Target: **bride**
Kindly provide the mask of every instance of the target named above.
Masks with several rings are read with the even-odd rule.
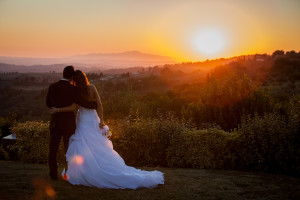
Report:
[[[69,141],[69,146],[66,154],[67,166],[67,170],[63,172],[63,176],[73,185],[82,185],[102,188],[125,189],[125,188],[134,189],[142,187],[151,188],[155,187],[159,184],[164,184],[164,180],[163,173],[159,171],[144,171],[133,167],[127,166],[121,157],[113,148],[112,142],[105,136],[107,129],[103,129],[104,124],[103,117],[103,110],[100,98],[95,86],[89,84],[87,77],[82,71],[77,70],[74,77],[74,81],[79,90],[81,96],[90,101],[97,101],[98,106],[97,110],[91,109],[87,109],[83,107],[79,107],[77,115],[77,121],[75,134],[72,135]],[[52,112],[69,112],[76,109],[77,105],[73,104],[73,105],[58,109],[53,107]]]

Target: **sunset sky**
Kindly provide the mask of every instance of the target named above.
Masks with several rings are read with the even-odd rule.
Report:
[[[257,53],[271,53],[278,49],[300,51],[300,0],[48,0],[0,0],[0,56],[37,57],[61,57],[81,54],[98,53],[107,53],[129,51],[139,51],[147,53],[173,57],[179,61],[192,61]]]

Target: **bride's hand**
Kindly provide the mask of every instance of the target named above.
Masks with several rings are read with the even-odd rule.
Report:
[[[104,121],[103,123],[102,121],[99,125],[100,129],[104,129],[103,128],[105,125]]]
[[[59,112],[59,108],[53,107],[50,109],[50,113],[52,114],[56,114],[55,113]]]

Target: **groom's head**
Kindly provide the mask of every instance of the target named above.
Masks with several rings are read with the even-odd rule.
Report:
[[[63,73],[63,78],[68,79],[68,80],[72,79],[74,74],[75,74],[75,71],[73,66],[68,66],[64,68]]]

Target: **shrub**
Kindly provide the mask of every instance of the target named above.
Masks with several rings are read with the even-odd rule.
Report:
[[[283,110],[281,114],[275,113],[264,114],[263,116],[256,115],[243,117],[242,121],[239,127],[230,133],[216,128],[207,128],[198,130],[187,123],[185,123],[169,114],[162,115],[158,113],[156,118],[141,118],[138,113],[132,113],[125,119],[107,122],[113,132],[112,140],[115,149],[123,158],[128,165],[137,166],[155,166],[178,167],[207,168],[235,168],[290,173],[293,175],[300,174],[300,126],[299,122],[300,110],[300,102],[296,101],[288,104]],[[49,129],[49,123],[37,122],[16,123],[11,130],[16,134],[18,141],[10,148],[17,151],[18,156],[20,160],[30,162],[46,163],[48,159]],[[64,152],[61,144],[59,159],[62,163]],[[5,155],[0,149],[0,158],[5,159]]]
[[[230,133],[214,128],[198,130],[185,123],[184,123],[170,115],[165,116],[161,115],[154,119],[145,119],[141,118],[137,115],[130,115],[127,119],[112,123],[111,127],[113,132],[113,136],[112,138],[115,150],[122,156],[128,165],[141,166],[149,165],[154,166],[181,167],[206,168],[221,168],[226,166],[228,162],[231,162],[230,157],[231,153],[226,146],[230,137]]]
[[[17,151],[18,158],[22,161],[38,163],[48,163],[49,141],[49,137],[50,133],[49,128],[49,122],[45,123],[36,121],[20,123],[15,124],[12,128],[12,132],[16,134],[17,142],[9,148]],[[59,160],[62,164],[63,157],[64,155],[62,145],[60,145],[59,156]]]
[[[116,151],[123,157],[127,164],[131,165],[140,166],[167,166],[167,160],[166,162],[167,153],[168,145],[169,147],[170,137],[174,134],[179,134],[185,129],[185,125],[180,122],[169,115],[164,117],[163,116],[153,119],[142,119],[137,116],[130,116],[123,120],[119,121],[117,125],[113,125],[113,138],[112,138]]]
[[[168,162],[169,166],[174,167],[182,167],[205,168],[223,168],[225,165],[227,157],[228,151],[226,147],[230,134],[224,131],[214,128],[210,128],[212,129],[196,130],[192,129],[186,130],[180,134],[173,135],[168,150]]]
[[[2,147],[1,145],[0,147],[0,160],[8,160],[9,159],[9,155],[8,154]]]
[[[11,134],[10,128],[14,125],[16,116],[13,113],[11,114],[7,117],[0,117],[0,140],[1,142],[1,138]]]
[[[236,147],[236,152],[238,156],[239,165],[244,168],[248,168],[273,172],[277,171],[286,172],[295,172],[299,173],[299,143],[294,141],[299,141],[299,133],[298,124],[291,120],[289,120],[278,114],[273,113],[269,114],[266,114],[262,117],[256,115],[252,118],[248,116],[243,119],[238,131],[238,144]]]

